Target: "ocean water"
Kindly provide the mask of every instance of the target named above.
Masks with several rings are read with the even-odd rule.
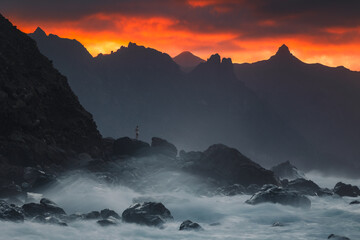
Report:
[[[149,163],[149,166],[132,166],[135,170],[130,173],[138,180],[136,190],[129,187],[132,180],[119,185],[109,184],[99,181],[91,175],[75,172],[60,179],[59,183],[43,193],[43,196],[53,200],[69,214],[77,212],[83,213],[108,208],[115,210],[120,214],[134,202],[145,201],[160,201],[169,209],[174,217],[174,221],[167,223],[163,229],[132,224],[122,223],[116,226],[102,227],[96,224],[96,221],[79,221],[70,223],[68,227],[35,223],[27,221],[23,223],[0,222],[0,240],[21,239],[37,240],[42,239],[106,240],[123,239],[135,240],[150,239],[193,239],[218,239],[301,240],[313,240],[326,239],[331,233],[346,236],[353,240],[360,240],[360,205],[348,205],[355,198],[325,197],[310,197],[312,204],[311,209],[307,210],[274,204],[263,204],[252,206],[244,202],[252,196],[247,195],[229,196],[204,196],[196,192],[203,186],[200,180],[176,171],[172,168],[164,168],[159,170],[159,166],[152,168],[154,163]],[[325,177],[312,172],[308,177],[313,177],[323,187],[333,187],[333,182],[340,181],[357,184],[359,180],[349,179],[339,179],[331,177]],[[204,232],[178,231],[181,222],[189,219],[203,226]],[[272,227],[273,222],[281,222],[284,226],[279,227]],[[323,186],[326,182],[330,186]]]

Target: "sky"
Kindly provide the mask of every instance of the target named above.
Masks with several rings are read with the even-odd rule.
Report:
[[[150,0],[64,0],[60,1],[38,0],[0,0],[0,12],[21,30],[27,33],[33,32],[39,25],[47,34],[51,33],[62,37],[79,40],[94,57],[100,53],[108,53],[116,50],[130,41],[165,52],[173,57],[183,51],[190,51],[206,60],[212,53],[218,53],[224,57],[231,57],[233,61],[238,63],[251,62],[267,59],[274,54],[282,44],[286,44],[295,56],[306,62],[311,63],[319,62],[331,66],[344,66],[350,69],[360,71],[360,0]]]

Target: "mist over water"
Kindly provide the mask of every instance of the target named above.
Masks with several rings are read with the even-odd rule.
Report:
[[[276,204],[247,205],[244,200],[250,199],[250,195],[240,195],[231,197],[223,196],[208,196],[206,185],[197,178],[179,170],[175,171],[176,162],[164,164],[167,158],[155,158],[132,159],[125,162],[111,163],[115,173],[118,169],[124,169],[119,175],[119,183],[110,184],[98,179],[99,175],[78,171],[71,172],[60,178],[58,183],[43,193],[43,196],[53,200],[69,214],[77,212],[86,213],[94,210],[99,211],[105,208],[113,209],[120,214],[134,202],[151,201],[160,201],[171,211],[175,221],[165,224],[165,228],[161,229],[133,224],[123,223],[117,226],[101,227],[95,221],[78,221],[70,223],[68,227],[35,223],[28,221],[22,223],[0,222],[0,239],[57,239],[87,239],[131,239],[254,239],[283,240],[296,239],[311,240],[326,239],[329,234],[333,233],[346,236],[352,239],[360,239],[359,223],[360,219],[360,209],[358,205],[348,205],[354,198],[326,197],[310,197],[312,204],[310,211]],[[360,180],[346,179],[337,179],[310,173],[307,177],[318,182],[321,187],[331,187],[339,180],[349,183],[358,184]],[[181,222],[188,219],[198,223],[206,230],[199,232],[178,231]],[[274,222],[283,223],[284,227],[271,227]]]

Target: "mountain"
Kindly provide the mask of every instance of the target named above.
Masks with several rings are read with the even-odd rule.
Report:
[[[181,53],[173,58],[174,62],[176,62],[181,68],[184,72],[189,72],[195,68],[195,67],[201,63],[205,62],[206,61],[194,55],[190,52],[189,51],[185,51]]]
[[[70,83],[81,102],[88,110],[92,112],[102,134],[106,136],[116,137],[125,135],[134,137],[136,125],[140,125],[140,138],[144,140],[149,139],[154,136],[160,136],[174,143],[182,149],[190,150],[202,150],[217,141],[239,149],[252,159],[268,166],[290,159],[302,168],[301,161],[310,161],[315,158],[310,147],[299,133],[295,131],[272,109],[251,90],[236,77],[231,59],[223,58],[216,54],[197,66],[190,73],[184,73],[169,55],[153,49],[129,43],[129,45],[109,54],[100,55],[89,61],[91,78],[86,75],[81,76],[83,71],[81,67],[67,73]],[[67,60],[57,59],[55,54],[54,63],[68,64]]]
[[[360,166],[358,158],[360,151],[359,145],[360,139],[360,73],[351,71],[343,67],[332,68],[318,64],[306,64],[292,55],[287,46],[283,45],[274,56],[268,60],[249,64],[238,64],[234,66],[237,77],[256,93],[260,98],[269,103],[272,108],[293,128],[300,132],[305,139],[316,148],[319,153],[327,155],[322,161],[328,166],[339,172],[345,169],[357,171]]]
[[[0,125],[0,179],[15,178],[18,174],[23,175],[22,167],[42,165],[65,164],[75,158],[77,154],[86,152],[94,156],[100,156],[102,151],[101,136],[90,113],[83,108],[67,83],[67,79],[54,68],[50,60],[41,54],[36,46],[36,42],[18,30],[6,19],[0,15]]]

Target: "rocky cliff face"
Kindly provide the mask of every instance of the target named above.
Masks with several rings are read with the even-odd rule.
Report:
[[[18,30],[6,19],[0,15],[0,138],[0,163],[1,167],[0,176],[6,178],[5,174],[9,174],[9,168],[16,172],[20,171],[17,167],[40,165],[61,164],[71,157],[78,153],[87,152],[94,156],[99,155],[101,151],[101,137],[91,115],[81,105],[69,86],[66,78],[53,67],[52,62],[40,53],[35,42],[25,34]]]

